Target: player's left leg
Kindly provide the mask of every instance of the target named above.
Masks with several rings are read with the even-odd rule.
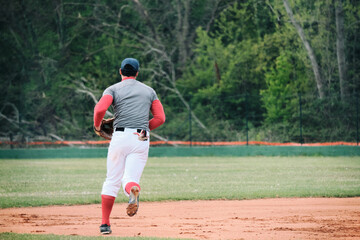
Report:
[[[101,194],[102,212],[102,223],[100,227],[100,234],[111,234],[110,223],[110,215],[116,198],[121,187],[121,182],[123,175],[125,167],[126,151],[129,148],[123,143],[126,143],[124,134],[120,132],[113,133],[113,138],[109,146],[107,158],[107,176],[103,186]]]

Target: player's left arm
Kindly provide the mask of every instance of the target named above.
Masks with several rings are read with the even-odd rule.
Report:
[[[107,110],[112,103],[113,102],[113,98],[111,95],[107,95],[107,94],[103,96],[96,105],[94,109],[94,125],[95,129],[99,131],[100,129],[101,123],[104,117]]]
[[[165,115],[163,107],[160,101],[160,100],[157,99],[153,101],[150,109],[153,116],[153,117],[149,122],[149,127],[150,131],[155,129],[160,126],[164,123],[166,118]]]

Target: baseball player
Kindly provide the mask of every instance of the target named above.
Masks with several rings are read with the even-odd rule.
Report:
[[[162,125],[165,121],[165,115],[162,104],[159,100],[155,91],[150,87],[136,80],[139,72],[139,61],[133,58],[127,58],[122,61],[119,72],[123,80],[107,88],[103,93],[103,95],[94,108],[94,125],[95,131],[99,131],[103,117],[109,106],[112,105],[114,110],[114,130],[108,150],[107,159],[107,176],[102,188],[102,222],[100,229],[100,234],[109,234],[112,232],[110,226],[110,214],[115,200],[121,187],[123,188],[125,195],[129,197],[129,202],[126,211],[129,216],[135,216],[139,207],[139,196],[141,188],[139,184],[142,173],[148,158],[149,144],[149,132]],[[149,122],[149,112],[151,111],[153,117]]]

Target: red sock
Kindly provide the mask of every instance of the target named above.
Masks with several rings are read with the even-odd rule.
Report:
[[[125,191],[129,194],[130,194],[130,191],[133,186],[137,186],[139,189],[140,192],[140,185],[137,183],[133,182],[129,182],[125,187]]]
[[[107,195],[101,195],[102,199],[102,224],[106,224],[110,226],[110,221],[109,217],[112,210],[113,204],[114,206],[115,197]]]

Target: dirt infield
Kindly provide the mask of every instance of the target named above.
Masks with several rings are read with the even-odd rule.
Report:
[[[269,199],[230,201],[221,200],[207,201],[148,202],[141,202],[138,214],[131,218],[125,214],[126,203],[115,204],[111,219],[113,233],[112,236],[146,236],[180,238],[201,239],[360,239],[360,198],[280,198],[276,199]],[[83,205],[79,206],[60,206],[0,209],[0,232],[71,235],[98,236],[101,217],[101,205]]]

